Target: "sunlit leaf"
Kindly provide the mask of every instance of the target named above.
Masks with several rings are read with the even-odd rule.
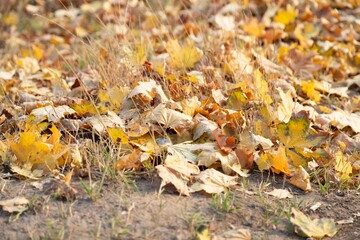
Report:
[[[290,90],[286,93],[285,93],[279,88],[278,87],[278,91],[280,95],[282,101],[278,107],[278,119],[283,122],[288,123],[292,115],[295,104],[292,98],[292,95]]]
[[[258,100],[262,100],[263,101],[267,104],[271,104],[273,101],[269,93],[269,86],[267,82],[263,79],[263,75],[262,74],[259,70],[255,70],[253,74],[254,74],[255,80],[255,84],[256,90],[258,93]]]
[[[298,11],[290,4],[288,4],[286,8],[286,10],[281,8],[281,9],[278,10],[277,14],[274,18],[275,21],[282,24],[286,25],[292,21],[297,17],[298,13]]]
[[[293,196],[288,190],[284,189],[274,189],[273,191],[269,192],[264,192],[267,194],[275,197],[280,199],[293,198]]]
[[[169,53],[171,58],[170,60],[171,64],[173,64],[175,68],[182,69],[193,68],[195,64],[196,63],[202,58],[203,54],[201,50],[194,46],[190,44],[185,44],[184,46],[180,46],[180,45],[176,39],[174,40],[169,40],[166,44],[166,49],[168,53]]]
[[[191,191],[195,192],[200,191],[204,191],[208,193],[213,194],[211,193],[219,194],[236,185],[237,185],[237,177],[229,176],[222,173],[214,169],[205,169],[207,170],[201,172],[197,177],[196,175],[196,181],[191,187]]]
[[[319,146],[326,141],[329,135],[326,133],[314,133],[310,128],[310,122],[308,114],[304,111],[302,111],[290,119],[288,123],[281,123],[277,126],[277,130],[280,141],[285,144],[285,146],[289,148],[296,147],[310,147]]]
[[[305,92],[308,97],[316,103],[319,103],[321,98],[321,96],[319,92],[315,89],[315,83],[312,81],[302,81],[301,84],[302,91]]]
[[[305,169],[301,166],[299,166],[292,172],[293,176],[290,178],[289,182],[293,185],[303,190],[304,191],[311,191],[310,176]]]
[[[264,33],[265,28],[265,24],[262,23],[257,20],[257,18],[252,18],[250,21],[243,26],[243,30],[252,36],[257,37],[258,37],[262,36],[265,32]]]
[[[347,179],[349,178],[351,173],[352,173],[352,167],[349,161],[347,156],[342,153],[343,152],[338,151],[336,154],[336,160],[335,169],[339,175],[340,178],[343,179]]]

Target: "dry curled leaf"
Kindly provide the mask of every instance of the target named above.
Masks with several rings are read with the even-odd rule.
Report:
[[[0,205],[4,211],[6,211],[10,213],[20,213],[26,211],[28,208],[29,200],[24,197],[16,197],[12,199],[4,200],[0,201]]]

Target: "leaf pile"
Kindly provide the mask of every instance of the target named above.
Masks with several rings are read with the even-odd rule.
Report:
[[[103,144],[105,150],[116,149],[117,154],[110,164],[116,171],[156,169],[163,181],[160,188],[171,183],[183,196],[198,191],[219,193],[238,184],[238,177],[247,177],[253,169],[266,170],[285,175],[290,183],[306,191],[311,190],[312,179],[308,173],[315,171],[320,180],[322,176],[330,176],[332,182],[358,185],[360,170],[360,40],[359,3],[355,1],[250,1],[229,2],[225,1],[164,1],[161,6],[160,1],[71,1],[64,1],[66,8],[53,1],[24,1],[22,10],[11,6],[1,14],[0,51],[2,57],[0,61],[1,102],[0,111],[0,161],[3,166],[10,166],[12,174],[35,179],[59,169],[65,170],[84,168],[90,140]]]

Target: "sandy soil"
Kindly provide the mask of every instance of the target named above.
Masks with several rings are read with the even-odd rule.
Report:
[[[24,196],[30,200],[29,209],[23,213],[17,218],[4,211],[0,211],[0,239],[141,239],[196,239],[196,230],[207,228],[212,236],[219,235],[226,231],[233,229],[249,229],[253,239],[302,239],[295,235],[289,221],[291,207],[298,208],[311,217],[329,217],[338,221],[353,218],[353,223],[338,225],[340,229],[333,239],[360,239],[360,192],[348,191],[344,195],[334,192],[325,195],[318,190],[305,194],[289,185],[279,176],[266,176],[260,173],[254,173],[249,179],[241,181],[243,186],[230,192],[225,206],[216,202],[219,198],[203,194],[194,194],[190,197],[178,196],[171,188],[167,188],[162,194],[157,193],[161,180],[151,174],[132,178],[126,182],[105,181],[98,194],[87,194],[84,188],[79,180],[73,180],[72,187],[77,191],[76,200],[70,201],[56,199],[56,186],[44,187],[40,190],[34,187],[31,181],[23,181],[12,179],[2,179],[1,184],[1,191],[0,200],[9,199],[18,196]],[[294,199],[280,200],[263,193],[283,186],[291,190],[294,195]],[[310,210],[310,206],[319,201],[322,205],[315,211]]]

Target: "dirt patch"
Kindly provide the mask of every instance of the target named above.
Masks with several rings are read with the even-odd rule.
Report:
[[[264,174],[257,173],[242,182],[242,187],[234,190],[221,198],[197,193],[189,197],[179,196],[169,188],[159,195],[158,188],[161,180],[154,176],[144,176],[134,178],[127,182],[107,182],[102,186],[99,195],[91,197],[86,191],[79,180],[75,180],[72,184],[77,191],[76,200],[70,202],[57,200],[54,196],[32,186],[30,181],[8,180],[2,180],[1,200],[8,199],[18,196],[24,196],[30,200],[30,208],[14,221],[15,217],[1,210],[0,214],[0,239],[153,239],[193,239],[196,235],[196,229],[208,228],[212,235],[218,235],[228,230],[241,228],[251,230],[253,239],[302,239],[293,233],[293,229],[288,221],[292,206],[298,208],[311,217],[329,217],[337,221],[353,219],[353,223],[338,225],[340,229],[334,239],[356,239],[360,237],[360,206],[358,205],[359,193],[351,191],[345,192],[345,196],[338,196],[335,191],[323,196],[319,190],[304,194],[293,188],[280,177],[269,177]],[[281,185],[293,191],[294,198],[290,200],[278,200],[263,193]],[[316,211],[310,210],[310,206],[320,201],[321,205]]]

